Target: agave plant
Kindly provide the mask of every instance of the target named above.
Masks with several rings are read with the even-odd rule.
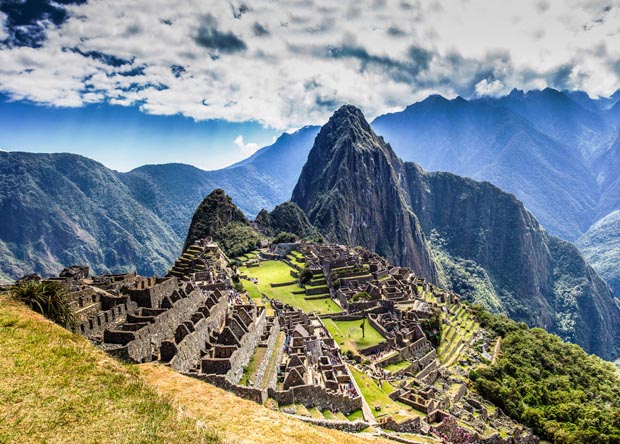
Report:
[[[18,283],[11,288],[11,294],[14,299],[18,300],[27,305],[33,310],[45,316],[49,319],[63,326],[71,326],[75,324],[77,319],[75,314],[69,305],[65,288],[59,282],[49,281],[23,281]]]

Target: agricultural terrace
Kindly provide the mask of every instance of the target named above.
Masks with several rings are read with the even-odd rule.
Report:
[[[292,269],[289,265],[282,261],[261,261],[259,266],[255,267],[239,267],[239,273],[248,277],[258,279],[256,284],[248,280],[241,281],[251,297],[259,299],[263,293],[272,299],[276,299],[297,309],[301,309],[307,312],[315,312],[320,314],[329,313],[338,313],[342,311],[340,307],[332,300],[329,294],[308,296],[304,294],[304,288],[300,287],[296,280],[291,274]],[[290,283],[287,285],[272,288],[271,284],[284,284]],[[297,292],[301,294],[292,293]]]
[[[382,381],[381,387],[377,384],[379,383],[364,372],[359,370],[352,366],[348,366],[351,372],[366,401],[373,412],[374,416],[379,418],[383,416],[390,415],[395,421],[400,422],[415,416],[420,416],[421,413],[404,403],[392,400],[389,396],[395,389],[388,381]],[[380,411],[375,408],[380,406]]]

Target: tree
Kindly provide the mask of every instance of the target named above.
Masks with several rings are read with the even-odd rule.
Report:
[[[359,292],[354,295],[351,299],[353,302],[364,301],[369,301],[372,299],[371,298],[370,294],[364,291],[363,292]]]
[[[302,269],[299,275],[299,283],[302,285],[309,283],[312,279],[314,275],[312,271],[309,268],[305,267],[306,268]]]

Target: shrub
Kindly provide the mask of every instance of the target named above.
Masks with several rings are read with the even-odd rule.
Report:
[[[473,306],[472,311],[482,326],[502,336],[501,353],[491,367],[480,367],[468,374],[474,386],[481,395],[498,406],[512,418],[530,427],[542,438],[552,442],[566,444],[580,443],[605,444],[620,442],[620,377],[613,365],[585,352],[576,345],[562,342],[560,338],[539,328],[528,329],[524,324],[515,322],[503,316],[489,314],[479,307]]]
[[[279,232],[273,240],[274,245],[275,244],[282,243],[293,243],[298,241],[298,236],[292,233],[284,232]]]
[[[313,272],[309,269],[305,268],[300,272],[299,277],[299,283],[303,285],[307,284],[308,283],[312,280],[313,276]]]
[[[22,281],[11,287],[10,293],[13,298],[25,304],[35,311],[62,326],[73,326],[77,321],[77,317],[69,305],[65,289],[61,283],[53,281]]]
[[[434,308],[432,313],[429,318],[420,320],[420,325],[425,333],[430,342],[436,347],[438,347],[440,343],[442,327],[441,316],[441,312],[438,308]]]

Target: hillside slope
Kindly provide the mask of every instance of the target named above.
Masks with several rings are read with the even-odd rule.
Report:
[[[595,270],[605,279],[615,292],[616,294],[620,294],[620,273],[619,269],[620,259],[620,211],[616,210],[600,220],[596,223],[578,240],[577,245],[583,252],[584,255]]]
[[[307,444],[319,442],[336,444],[381,443],[386,441],[369,436],[351,435],[310,425],[240,398],[203,382],[179,374],[165,367],[154,365],[126,367],[92,345],[83,337],[73,334],[0,294],[0,442],[9,444],[50,443],[177,443],[181,444],[258,443],[281,442]]]
[[[293,134],[284,134],[272,145],[262,149],[241,163],[216,171],[206,171],[184,164],[147,165],[126,173],[113,171],[92,160],[74,154],[42,154],[15,152],[0,152],[0,209],[2,213],[0,228],[0,281],[11,281],[29,273],[56,274],[66,266],[77,264],[89,265],[96,273],[119,272],[134,269],[143,275],[164,274],[180,252],[194,211],[203,198],[216,188],[227,189],[244,214],[254,216],[263,208],[271,209],[278,203],[289,199],[291,191],[311,147],[317,127],[306,127]]]
[[[0,274],[11,279],[32,272],[47,274],[57,273],[65,266],[79,263],[88,265],[99,273],[136,269],[145,274],[163,273],[175,257],[181,239],[150,210],[136,201],[127,187],[114,172],[94,161],[80,156],[68,154],[41,154],[0,152]]]
[[[89,343],[86,339],[68,331],[0,294],[0,442],[5,443],[128,443],[221,443],[220,439],[193,418],[182,414],[168,398],[158,394],[144,382],[134,367],[126,367]]]
[[[528,101],[493,99],[481,101],[467,101],[461,98],[449,100],[439,96],[433,96],[400,112],[377,117],[372,124],[373,128],[390,142],[399,156],[406,161],[414,161],[429,171],[445,171],[479,180],[486,180],[503,189],[516,195],[550,232],[572,241],[589,228],[595,217],[593,211],[598,198],[598,186],[585,158],[574,146],[564,143],[567,137],[557,140],[542,131],[554,129],[552,135],[565,134],[551,124],[564,117],[560,113],[552,123],[537,126],[526,118],[528,111],[536,117],[535,106]],[[546,110],[543,102],[537,105]],[[507,105],[516,102],[511,108]],[[515,110],[524,112],[519,115]]]

